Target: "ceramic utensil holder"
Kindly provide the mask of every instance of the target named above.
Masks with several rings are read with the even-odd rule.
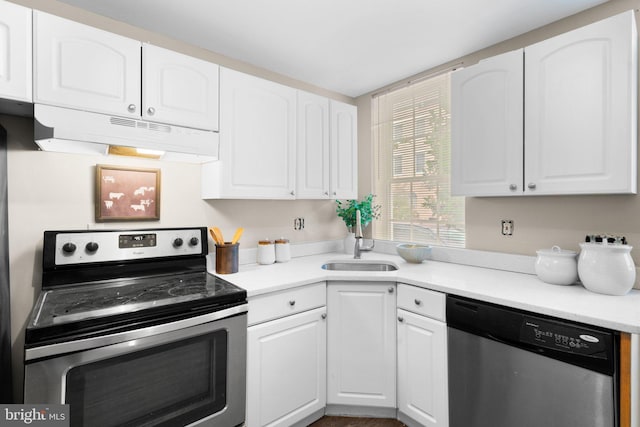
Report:
[[[221,274],[232,274],[238,272],[239,243],[233,244],[229,242],[225,242],[225,245],[216,245],[215,248],[216,252],[215,253],[216,273]]]

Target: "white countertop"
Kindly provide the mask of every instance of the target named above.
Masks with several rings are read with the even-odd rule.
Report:
[[[241,265],[238,273],[218,276],[245,289],[249,298],[266,293],[278,291],[321,281],[351,280],[360,281],[388,281],[405,283],[443,292],[477,299],[589,324],[626,332],[640,334],[640,290],[633,289],[626,296],[609,296],[590,292],[580,285],[562,286],[546,284],[533,275],[451,263],[428,260],[421,264],[409,264],[398,256],[369,252],[362,255],[364,261],[380,260],[393,262],[400,268],[395,272],[363,272],[327,271],[320,267],[328,260],[350,260],[352,256],[342,253],[330,253],[294,258],[289,262],[270,265],[247,264]]]

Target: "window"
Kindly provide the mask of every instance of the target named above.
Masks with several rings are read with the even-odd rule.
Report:
[[[372,113],[375,164],[374,192],[377,201],[383,208],[381,218],[374,222],[374,238],[386,240],[417,242],[458,247],[465,247],[464,220],[464,198],[450,196],[450,73],[445,73],[410,85],[405,87],[378,95],[373,98]]]

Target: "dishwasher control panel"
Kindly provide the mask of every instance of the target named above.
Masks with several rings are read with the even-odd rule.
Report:
[[[520,332],[520,341],[541,347],[593,357],[600,358],[607,358],[608,335],[600,332],[584,328],[578,328],[574,325],[566,326],[559,322],[553,322],[538,318],[524,316]]]
[[[619,335],[615,331],[536,313],[459,296],[447,295],[446,303],[447,325],[448,329],[455,329],[469,337],[480,340],[486,339],[494,341],[506,346],[548,357],[611,376],[615,372],[619,357],[616,349]]]

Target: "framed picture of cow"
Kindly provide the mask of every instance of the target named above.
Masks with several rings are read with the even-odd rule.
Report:
[[[160,196],[161,174],[160,169],[123,167],[106,165],[96,165],[95,216],[96,222],[119,221],[133,221],[160,220]]]

